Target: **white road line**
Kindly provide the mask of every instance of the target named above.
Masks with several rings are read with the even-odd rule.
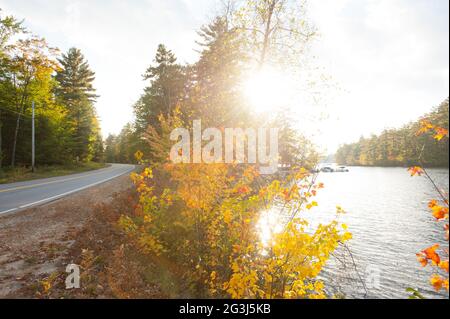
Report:
[[[57,199],[71,194],[97,185],[108,181],[128,173],[134,170],[134,167],[133,169],[126,171],[108,178],[100,181],[71,191],[61,194],[57,195],[44,199],[35,202],[20,206],[17,208],[15,208],[0,212],[0,215],[20,209],[21,209],[33,206],[38,204],[43,203]]]
[[[64,179],[58,179],[46,182],[41,183],[37,183],[10,188],[0,189],[0,193],[4,193],[19,190],[35,188],[41,186],[58,183],[74,180],[92,176],[97,174],[101,174],[104,173],[107,168],[103,168],[98,170],[97,170],[93,173],[88,174],[80,173],[78,174],[83,174],[85,175],[80,175],[68,178]],[[113,167],[112,171],[116,170]]]
[[[0,212],[0,214],[3,214],[11,212],[16,210],[19,208],[12,208],[14,209],[10,209],[5,211]]]

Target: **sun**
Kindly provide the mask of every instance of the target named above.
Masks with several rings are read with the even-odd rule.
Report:
[[[285,106],[288,102],[292,95],[291,82],[288,76],[273,68],[265,68],[258,71],[256,71],[252,74],[244,81],[243,90],[245,96],[250,104],[256,112],[262,113],[274,111],[279,108]]]

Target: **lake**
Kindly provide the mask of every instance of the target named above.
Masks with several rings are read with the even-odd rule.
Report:
[[[432,186],[425,177],[411,177],[405,168],[357,167],[349,167],[350,171],[346,173],[320,173],[317,182],[324,182],[325,188],[319,192],[317,198],[318,206],[302,215],[314,224],[324,223],[335,218],[336,205],[340,205],[347,213],[340,217],[340,221],[346,223],[353,234],[353,238],[349,243],[351,255],[343,248],[338,251],[321,275],[328,284],[330,293],[344,293],[346,298],[406,298],[410,295],[404,290],[409,287],[418,288],[421,293],[428,298],[449,298],[447,293],[437,294],[429,284],[429,278],[432,273],[430,267],[422,268],[416,258],[416,253],[436,243],[448,248],[448,243],[444,238],[443,223],[438,223],[432,216],[428,208],[428,201],[438,198]],[[449,169],[429,169],[430,174],[438,185],[447,193],[449,188]],[[364,279],[368,294],[364,289],[359,276]],[[352,255],[354,259],[357,271],[353,268]]]

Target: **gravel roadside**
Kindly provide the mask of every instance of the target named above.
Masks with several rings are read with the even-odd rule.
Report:
[[[114,199],[114,194],[124,192],[132,187],[132,182],[127,174],[111,181],[85,190],[45,205],[29,209],[9,215],[0,217],[0,298],[9,298],[24,297],[19,293],[23,287],[28,286],[38,278],[48,276],[57,271],[64,271],[66,265],[64,263],[67,253],[76,241],[78,235],[82,230],[89,218],[95,217],[96,209],[98,205],[110,203]]]

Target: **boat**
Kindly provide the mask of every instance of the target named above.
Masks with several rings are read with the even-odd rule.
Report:
[[[325,166],[321,168],[320,171],[323,172],[334,172],[335,170],[333,167],[329,166]]]
[[[316,172],[323,172],[327,173],[330,172],[349,172],[349,169],[345,166],[339,165],[332,163],[334,164],[322,164],[313,171]]]

